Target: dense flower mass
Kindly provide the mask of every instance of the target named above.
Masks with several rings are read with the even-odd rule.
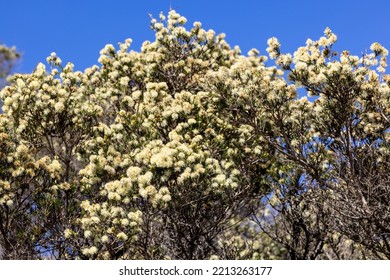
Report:
[[[359,57],[344,51],[338,54],[332,49],[338,38],[328,27],[318,41],[309,40],[292,54],[283,54],[278,39],[269,38],[267,52],[276,65],[267,65],[267,57],[254,48],[244,57],[238,47],[230,48],[223,35],[205,29],[196,21],[191,29],[186,29],[187,19],[172,10],[150,21],[156,40],[144,42],[140,52],[129,50],[132,42],[129,38],[117,47],[108,43],[100,52],[99,64],[82,71],[75,71],[72,63],[64,64],[55,52],[47,58],[48,66],[40,63],[31,74],[16,74],[0,94],[3,103],[0,121],[0,240],[4,258],[110,259],[285,259],[390,258],[388,217],[390,206],[386,197],[389,193],[390,79],[385,75],[387,50],[377,42],[370,46],[372,52]],[[297,94],[299,87],[304,88],[307,94]]]

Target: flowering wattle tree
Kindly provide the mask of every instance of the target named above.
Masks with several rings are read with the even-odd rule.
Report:
[[[74,71],[72,63],[64,64],[54,52],[48,59],[49,68],[40,63],[32,74],[14,74],[11,85],[1,91],[4,113],[0,115],[0,241],[3,258],[13,259],[42,258],[69,259],[292,259],[389,258],[389,204],[386,198],[389,193],[389,81],[383,73],[386,66],[387,50],[377,43],[370,46],[373,52],[360,58],[343,51],[339,57],[331,49],[337,38],[328,28],[320,41],[310,41],[292,55],[281,53],[278,39],[269,39],[269,56],[276,60],[276,66],[266,66],[267,57],[253,49],[244,57],[238,47],[231,48],[224,39],[224,34],[207,31],[197,21],[188,31],[185,18],[171,10],[167,18],[162,14],[151,22],[156,40],[144,42],[140,52],[130,51],[130,39],[116,47],[107,44],[99,57],[100,66],[94,66],[82,72]],[[314,102],[297,95],[296,87],[304,87],[309,95],[315,95]]]

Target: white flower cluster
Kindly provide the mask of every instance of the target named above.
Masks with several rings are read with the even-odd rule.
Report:
[[[274,59],[275,58],[280,54],[280,47],[281,45],[277,39],[278,38],[273,37],[269,39],[268,39],[267,43],[268,45],[267,52],[269,53],[270,57]]]

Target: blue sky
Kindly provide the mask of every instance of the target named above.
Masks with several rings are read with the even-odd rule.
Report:
[[[390,50],[390,1],[383,0],[369,1],[344,1],[340,0],[312,1],[281,1],[243,0],[239,1],[217,0],[141,0],[137,1],[63,0],[50,1],[46,0],[4,0],[0,1],[2,27],[0,31],[0,43],[15,46],[23,53],[23,58],[15,70],[19,72],[31,72],[39,62],[44,62],[47,56],[54,51],[60,56],[63,62],[73,62],[76,69],[81,70],[98,63],[99,51],[108,43],[122,42],[127,38],[133,38],[132,49],[138,50],[144,40],[153,40],[153,33],[149,27],[149,13],[156,17],[161,11],[167,13],[171,7],[188,19],[187,25],[191,27],[193,21],[201,21],[205,29],[213,29],[218,33],[225,32],[227,42],[232,46],[239,45],[244,54],[253,47],[264,53],[267,46],[266,42],[269,37],[277,36],[281,43],[283,52],[292,52],[298,47],[304,44],[307,38],[316,39],[322,35],[325,27],[329,26],[338,36],[337,50],[349,49],[352,54],[360,54],[369,48],[372,43],[377,41]]]

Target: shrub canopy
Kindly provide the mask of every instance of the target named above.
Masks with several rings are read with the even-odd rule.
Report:
[[[378,43],[371,44],[372,52],[359,57],[344,51],[338,54],[332,48],[338,37],[328,28],[318,41],[309,40],[293,54],[282,54],[277,38],[269,38],[267,51],[274,64],[254,48],[244,57],[238,47],[231,48],[224,39],[226,35],[204,30],[198,21],[189,29],[185,29],[186,19],[172,10],[166,18],[163,14],[150,22],[156,40],[144,42],[140,52],[130,50],[131,39],[119,44],[119,49],[107,44],[100,52],[99,64],[82,71],[75,71],[72,63],[64,64],[54,52],[47,59],[48,67],[40,63],[31,74],[15,74],[10,84],[0,92],[4,113],[0,115],[0,238],[3,258],[110,259],[279,259],[390,258],[389,154],[390,80],[385,74],[387,50]],[[297,88],[304,88],[304,93],[297,94]]]

